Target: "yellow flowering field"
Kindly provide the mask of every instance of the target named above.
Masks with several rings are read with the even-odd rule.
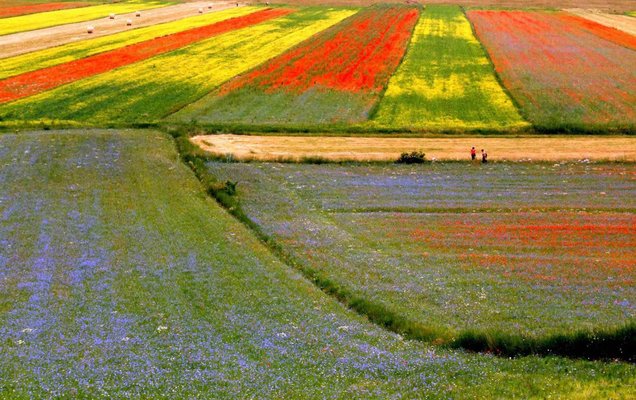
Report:
[[[0,107],[0,119],[5,122],[18,120],[29,121],[51,119],[58,121],[83,121],[93,124],[139,123],[155,121],[172,113],[203,96],[225,81],[258,65],[355,13],[353,9],[307,8],[273,20],[227,33],[142,62],[89,78],[21,100]]]
[[[402,64],[390,81],[384,96],[370,122],[371,126],[418,130],[425,129],[507,129],[527,126],[514,105],[497,80],[487,56],[473,33],[471,26],[458,6],[428,6],[424,11],[413,35],[410,47]]]
[[[260,7],[238,7],[211,13],[208,13],[171,22],[146,27],[123,32],[86,41],[82,41],[25,54],[3,60],[0,64],[0,79],[2,79],[38,69],[44,68],[72,61],[162,36],[215,23],[223,20],[248,14],[257,11]]]
[[[95,6],[61,10],[20,16],[9,18],[4,18],[0,24],[0,35],[4,35],[26,31],[45,28],[53,26],[91,20],[106,17],[111,13],[119,14],[132,12],[139,10],[155,8],[167,5],[172,3],[160,1],[135,1],[131,2],[97,5]]]

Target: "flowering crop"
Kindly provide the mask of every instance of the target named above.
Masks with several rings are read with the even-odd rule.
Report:
[[[636,52],[597,36],[599,30],[593,33],[587,27],[583,27],[570,16],[557,13],[510,11],[471,11],[467,13],[475,27],[477,34],[486,47],[504,84],[521,107],[524,115],[537,127],[549,129],[633,129],[636,125],[636,69]]]
[[[302,10],[289,15],[211,38],[177,50],[138,63],[54,89],[37,95],[0,106],[0,115],[4,115],[4,120],[40,120],[47,119],[79,121],[94,123],[141,122],[159,119],[203,96],[227,80],[256,66],[348,16],[352,12],[344,10],[320,8]]]
[[[365,120],[369,110],[375,103],[401,59],[419,14],[417,8],[398,6],[380,6],[366,9],[328,30],[252,71],[231,81],[214,94],[202,100],[182,112],[179,117],[186,119],[193,117],[202,121],[277,124],[306,124],[351,122]]]
[[[65,9],[83,7],[91,4],[90,3],[80,2],[53,2],[51,3],[34,4],[8,7],[0,7],[0,18],[19,16],[21,15],[38,13]]]
[[[391,79],[373,120],[373,125],[391,128],[412,129],[435,128],[447,129],[482,128],[510,128],[526,126],[513,104],[498,83],[484,50],[474,36],[470,25],[458,6],[431,6],[426,7],[414,32],[408,52],[402,64]]]
[[[233,18],[212,24],[175,33],[102,53],[85,58],[26,73],[0,81],[0,103],[12,101],[32,95],[59,86],[144,60],[160,54],[166,53],[199,41],[234,30],[239,29],[289,14],[292,10],[280,9],[268,9]]]
[[[28,72],[65,63],[152,39],[211,24],[234,17],[238,17],[259,10],[259,8],[246,6],[228,9],[216,12],[203,14],[170,22],[131,30],[89,40],[76,42],[13,57],[2,59],[0,66],[0,79],[3,79]]]
[[[47,12],[30,15],[26,15],[2,19],[0,26],[0,35],[5,35],[14,33],[39,29],[63,24],[67,24],[91,20],[101,18],[105,18],[111,13],[119,14],[132,12],[140,10],[160,7],[171,3],[160,1],[154,1],[141,0],[137,1],[130,1],[123,3],[108,4]]]
[[[209,163],[210,171],[221,181],[241,181],[240,203],[244,212],[301,264],[320,272],[326,278],[358,296],[381,305],[410,321],[455,333],[467,329],[542,337],[584,329],[600,329],[620,326],[636,319],[636,217],[630,212],[636,208],[636,189],[633,166],[614,164],[590,166],[583,164],[548,166],[544,164],[499,164],[471,169],[462,164],[431,165],[426,168],[405,166],[368,166],[248,164]]]
[[[339,398],[384,398],[419,397],[488,398],[572,397],[584,392],[586,398],[606,398],[609,388],[616,397],[630,398],[636,386],[636,367],[626,363],[601,363],[534,357],[510,359],[452,351],[402,339],[347,310],[278,260],[248,231],[203,193],[199,182],[179,160],[172,141],[163,133],[148,131],[77,131],[43,132],[0,135],[0,357],[0,398]]]
[[[626,47],[636,50],[636,36],[629,34],[618,29],[606,26],[579,16],[568,14],[559,14],[558,17],[567,24],[578,29],[584,29],[602,38]]]

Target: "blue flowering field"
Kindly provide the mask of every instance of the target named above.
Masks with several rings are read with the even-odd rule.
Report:
[[[456,351],[404,339],[379,327],[341,305],[273,256],[254,235],[207,196],[193,174],[179,159],[171,137],[157,131],[102,131],[31,132],[0,134],[0,398],[391,398],[562,397],[582,396],[586,398],[631,397],[636,386],[636,369],[631,364],[590,362],[551,357],[525,357],[513,359]]]
[[[519,337],[542,338],[582,331],[613,330],[633,323],[636,316],[636,216],[636,189],[634,164],[539,163],[475,165],[467,163],[446,163],[417,166],[385,164],[333,165],[209,162],[209,171],[221,180],[239,181],[238,200],[245,214],[302,265],[346,291],[412,324],[429,329],[432,337],[448,342],[466,330]]]

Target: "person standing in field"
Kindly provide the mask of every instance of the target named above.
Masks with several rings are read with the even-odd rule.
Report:
[[[486,151],[483,149],[481,150],[482,158],[482,163],[486,163],[488,162],[487,159],[488,156]]]
[[[475,147],[472,147],[471,152],[470,150],[471,158],[474,161],[476,158],[476,151]]]

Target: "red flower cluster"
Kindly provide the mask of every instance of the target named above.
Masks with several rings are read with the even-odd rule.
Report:
[[[353,92],[364,91],[381,91],[398,65],[406,49],[414,26],[419,16],[418,9],[409,7],[384,7],[362,11],[335,27],[309,40],[302,45],[272,60],[260,68],[229,83],[221,90],[222,94],[247,86],[259,86],[269,93],[281,89],[291,92],[301,93],[313,87],[321,87]]]
[[[8,7],[0,7],[0,18],[10,17],[43,12],[82,7],[90,5],[90,3],[76,2],[56,2],[52,3],[34,4],[29,5]]]
[[[184,31],[135,44],[82,59],[19,75],[0,81],[0,104],[26,97],[69,83],[150,58],[154,56],[173,51],[196,42],[234,30],[250,26],[291,13],[293,10],[279,8],[260,11],[244,16],[233,18],[209,25]]]

